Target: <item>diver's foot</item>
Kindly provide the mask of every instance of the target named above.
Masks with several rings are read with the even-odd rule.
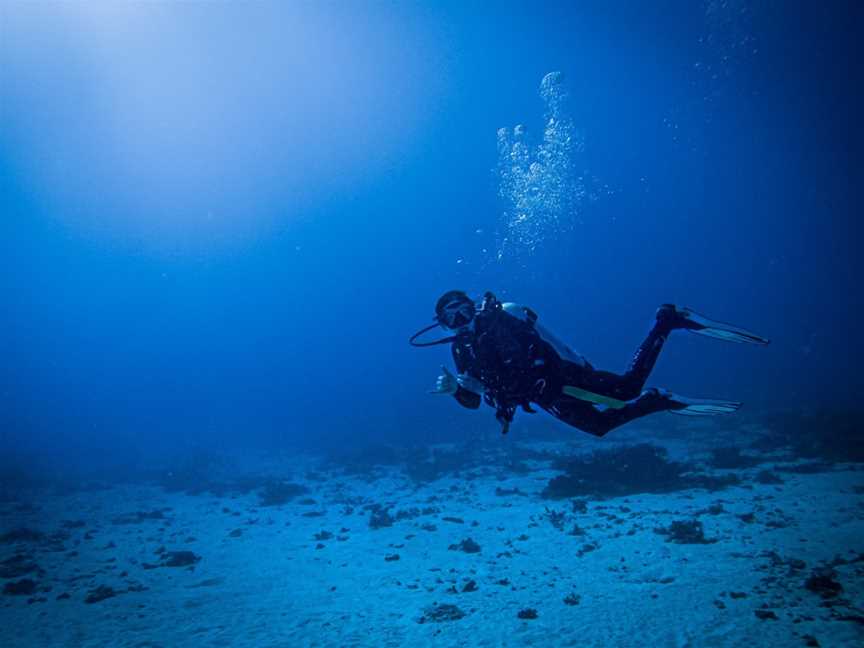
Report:
[[[694,333],[731,342],[764,345],[769,344],[769,340],[737,326],[709,319],[686,307],[669,304],[664,304],[657,310],[657,321],[671,330],[681,329],[690,331]]]
[[[687,416],[711,416],[735,413],[743,404],[739,402],[722,400],[690,398],[675,394],[667,390],[656,390],[659,396],[663,398],[670,413]]]

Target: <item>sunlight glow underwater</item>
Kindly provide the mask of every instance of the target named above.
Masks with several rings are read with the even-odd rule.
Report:
[[[337,189],[352,188],[365,182],[407,147],[422,117],[420,92],[433,93],[434,79],[417,80],[427,42],[410,15],[323,4],[236,5],[95,2],[17,6],[4,9],[4,40],[0,47],[0,83],[16,89],[2,110],[13,165],[56,218],[80,235],[108,241],[129,240],[150,247],[204,249],[232,245],[287,222]],[[406,33],[413,37],[413,56],[395,56],[393,48]]]

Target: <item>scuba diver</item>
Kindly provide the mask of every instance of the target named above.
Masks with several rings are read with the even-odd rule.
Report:
[[[488,291],[479,306],[463,291],[451,290],[440,297],[436,305],[434,323],[417,332],[408,342],[421,348],[450,342],[457,371],[455,376],[444,366],[432,393],[453,395],[463,407],[478,409],[482,400],[496,409],[496,417],[506,434],[518,408],[533,414],[532,403],[571,426],[599,437],[632,420],[661,411],[690,416],[712,416],[738,411],[741,402],[687,398],[662,389],[643,387],[668,336],[675,330],[683,330],[732,342],[768,345],[768,340],[738,327],[708,319],[685,307],[665,304],[658,309],[652,329],[637,350],[626,372],[618,374],[596,369],[584,358],[554,336],[539,323],[537,314],[529,308],[511,303],[502,303]],[[438,325],[450,333],[447,337],[426,342],[417,339]]]

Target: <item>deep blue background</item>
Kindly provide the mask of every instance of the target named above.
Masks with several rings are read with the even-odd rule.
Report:
[[[491,412],[473,413],[426,394],[448,352],[408,348],[407,337],[429,321],[436,296],[453,286],[530,304],[550,327],[601,367],[623,369],[659,303],[672,301],[751,328],[773,339],[769,349],[739,348],[683,334],[672,339],[651,381],[688,395],[740,398],[752,409],[857,405],[862,386],[860,219],[862,170],[859,83],[861,17],[834,3],[828,8],[778,3],[471,3],[302,5],[321,25],[315,53],[296,56],[295,67],[313,75],[321,53],[336,49],[365,59],[367,77],[341,80],[330,68],[331,94],[307,100],[308,119],[363,96],[372,114],[339,130],[355,113],[335,114],[333,133],[271,118],[278,110],[249,101],[221,110],[244,125],[233,164],[188,176],[218,187],[218,224],[175,215],[177,201],[208,211],[199,185],[175,178],[172,165],[199,165],[198,151],[181,137],[168,156],[126,174],[101,158],[112,105],[93,108],[101,90],[73,39],[57,38],[75,25],[21,6],[5,5],[7,37],[0,46],[0,333],[0,440],[7,452],[42,451],[79,461],[206,443],[220,449],[384,438],[418,440],[458,436],[495,425]],[[576,165],[608,191],[580,205],[576,226],[550,238],[535,252],[490,263],[503,207],[497,196],[496,129],[524,122],[532,135],[542,128],[541,78],[549,71],[562,70],[570,95],[569,111],[586,144]],[[207,5],[174,7],[170,21],[179,39],[202,52],[218,47],[220,54],[205,80],[227,97],[241,96],[257,69],[263,87],[285,87],[292,80],[278,62],[291,37],[280,5]],[[246,20],[263,35],[235,52],[227,39],[232,25]],[[302,90],[278,96],[283,105],[304,101]],[[315,175],[316,189],[303,193],[304,169]],[[174,107],[163,101],[158,108],[170,123]],[[256,46],[271,63],[255,68]],[[374,79],[385,67],[394,83]],[[62,161],[60,176],[42,173]],[[160,120],[146,122],[157,137]],[[149,111],[146,92],[136,103]]]

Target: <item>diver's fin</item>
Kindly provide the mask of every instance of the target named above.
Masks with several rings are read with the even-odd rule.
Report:
[[[681,327],[694,333],[732,342],[765,345],[769,344],[769,340],[737,326],[709,319],[686,307],[675,306],[675,312],[681,322]]]
[[[710,399],[687,398],[664,390],[661,392],[671,403],[670,413],[685,416],[711,416],[734,413],[742,406],[741,402]]]
[[[565,385],[562,389],[563,393],[571,397],[596,404],[603,405],[612,409],[620,409],[626,406],[627,402],[598,394],[573,386]]]

